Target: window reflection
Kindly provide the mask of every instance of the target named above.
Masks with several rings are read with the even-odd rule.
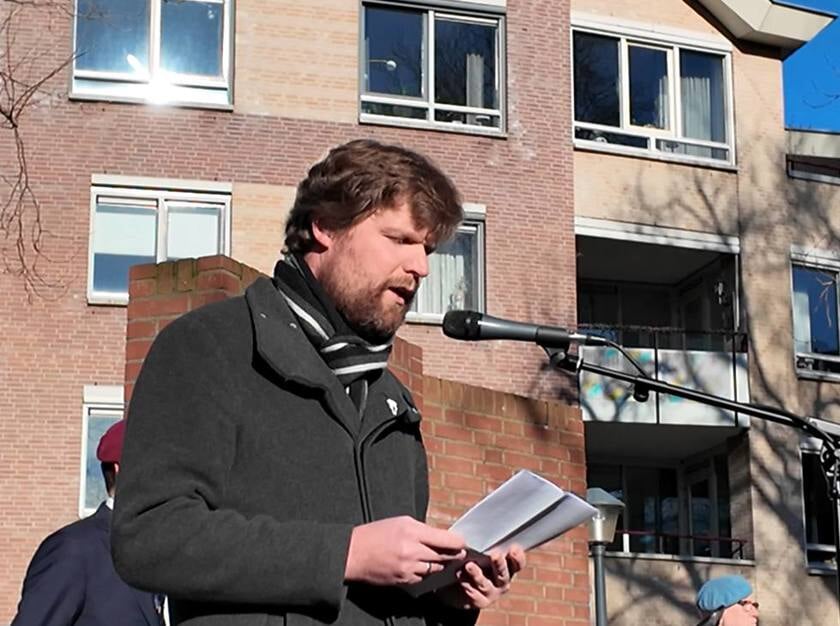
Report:
[[[163,0],[161,11],[161,66],[169,72],[217,77],[222,76],[223,5],[218,3]]]

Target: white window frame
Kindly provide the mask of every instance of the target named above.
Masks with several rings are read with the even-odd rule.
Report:
[[[486,263],[485,240],[486,207],[480,204],[464,203],[462,207],[464,211],[464,220],[457,231],[474,233],[476,253],[476,274],[477,280],[475,297],[477,304],[476,309],[480,312],[484,312],[486,307],[485,298],[485,279]],[[405,317],[408,322],[440,325],[445,314],[424,312],[409,311]],[[433,280],[435,276],[430,276],[423,280]]]
[[[214,78],[200,75],[168,73],[160,68],[161,24],[161,0],[148,0],[150,9],[149,40],[149,68],[147,73],[139,74],[78,69],[74,58],[70,95],[72,99],[101,100],[180,105],[228,110],[232,110],[233,98],[232,68],[233,64],[233,32],[234,0],[183,0],[223,5],[222,53],[222,78]],[[76,34],[77,30],[74,18],[73,37],[73,51],[77,50]],[[79,16],[78,4],[80,0],[74,0],[74,15]]]
[[[95,512],[98,502],[93,508],[86,506],[87,472],[88,455],[96,455],[96,449],[89,449],[88,442],[89,425],[91,418],[101,418],[116,421],[123,418],[124,410],[124,387],[120,385],[85,385],[83,389],[82,420],[82,431],[80,455],[80,476],[78,500],[78,512],[80,517],[85,517]]]
[[[838,301],[836,303],[838,320],[840,317],[840,253],[811,249],[801,246],[791,245],[790,290],[793,353],[794,369],[798,378],[840,382],[840,373],[822,372],[799,366],[799,359],[809,359],[840,363],[840,355],[829,355],[801,352],[796,351],[794,338],[795,334],[795,297],[793,267],[800,266],[810,269],[835,274]]]
[[[230,256],[232,184],[215,182],[102,175],[92,175],[91,186],[88,268],[87,285],[87,300],[89,304],[128,305],[128,293],[96,291],[94,287],[94,241],[97,203],[100,196],[130,202],[143,201],[156,203],[157,210],[155,262],[160,263],[167,259],[166,245],[169,207],[179,208],[184,203],[209,203],[220,207],[220,224],[219,241],[221,250],[217,253]]]
[[[701,37],[692,37],[681,31],[668,32],[659,28],[614,23],[608,24],[586,17],[573,17],[570,44],[572,89],[572,137],[575,148],[629,155],[639,155],[660,160],[693,163],[733,170],[736,163],[732,74],[732,44]],[[620,93],[619,99],[620,127],[575,121],[574,86],[574,37],[577,32],[608,37],[618,40]],[[725,106],[726,142],[722,143],[682,137],[682,128],[679,50],[719,55],[723,57],[724,101]],[[666,50],[668,54],[669,129],[641,128],[630,124],[629,45]],[[673,153],[657,148],[657,140],[672,141],[686,145],[727,150],[729,158],[725,160]],[[641,138],[647,142],[646,148],[575,138],[577,128]]]
[[[361,4],[359,38],[359,119],[361,123],[368,123],[419,128],[432,128],[445,131],[500,136],[506,133],[506,75],[505,20],[504,7],[494,3],[445,2],[446,9],[430,6],[420,0],[416,2],[402,2],[386,0],[364,0]],[[437,17],[456,21],[492,24],[496,26],[496,85],[499,95],[499,109],[494,109],[441,104],[435,102],[435,45],[434,24]],[[399,97],[365,92],[365,9],[370,6],[410,9],[425,13],[423,40],[423,77],[422,82],[425,95],[421,97]],[[426,109],[427,119],[418,119],[367,113],[362,110],[363,103],[378,103]],[[467,114],[490,115],[499,117],[499,127],[436,121],[435,116],[436,109]]]

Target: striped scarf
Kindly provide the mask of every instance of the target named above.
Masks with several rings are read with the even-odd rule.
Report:
[[[351,329],[310,271],[304,260],[296,255],[289,255],[275,265],[274,284],[298,320],[303,331],[329,367],[356,402],[356,395],[351,389],[355,382],[362,380],[366,382],[387,367],[387,363],[393,343],[393,338],[384,344],[373,345],[361,338]]]

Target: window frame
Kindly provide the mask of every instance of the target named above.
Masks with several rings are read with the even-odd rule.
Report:
[[[502,136],[506,134],[507,122],[506,105],[507,101],[506,78],[506,20],[505,7],[491,4],[458,2],[448,3],[444,5],[425,3],[421,0],[413,2],[401,2],[397,0],[361,0],[360,5],[359,27],[358,110],[359,123],[364,123],[432,129],[460,133]],[[435,103],[435,20],[437,16],[455,21],[487,24],[496,23],[496,73],[495,80],[499,96],[499,107],[495,109],[442,104]],[[422,46],[422,85],[426,94],[422,97],[398,97],[368,93],[364,90],[365,78],[365,14],[367,6],[414,10],[424,13],[424,28]],[[437,121],[434,116],[437,110],[468,114],[499,116],[499,126],[495,127]],[[426,109],[427,117],[422,119],[367,113],[363,111],[364,103],[386,104]]]
[[[836,546],[832,544],[818,544],[808,542],[808,520],[806,508],[806,501],[807,497],[804,456],[809,455],[819,457],[822,445],[821,441],[808,437],[803,437],[800,444],[801,500],[801,511],[803,523],[802,530],[802,538],[803,554],[805,561],[805,566],[809,573],[834,575],[837,571],[837,567],[832,567],[818,561],[811,561],[809,551],[826,552],[834,552],[836,557]],[[829,502],[829,507],[834,506],[827,493],[822,493]],[[820,466],[819,471],[823,471]]]
[[[98,504],[92,508],[86,506],[87,474],[88,455],[95,454],[96,450],[90,450],[88,444],[89,427],[91,418],[114,418],[115,422],[124,417],[124,387],[120,385],[85,385],[83,389],[81,442],[80,455],[80,475],[78,501],[78,513],[80,518],[86,517],[94,513]]]
[[[129,293],[98,291],[94,289],[95,229],[98,199],[104,197],[126,202],[139,201],[156,202],[156,230],[155,263],[161,263],[167,259],[167,244],[168,214],[170,204],[179,209],[185,203],[209,203],[220,207],[218,240],[221,248],[217,253],[230,256],[231,238],[231,220],[232,184],[182,180],[98,175],[93,175],[91,185],[88,243],[87,304],[126,306],[129,300]]]
[[[603,457],[587,458],[587,467],[601,466],[618,468],[625,507],[621,514],[621,524],[617,525],[613,542],[607,546],[607,554],[612,557],[686,562],[727,563],[749,564],[753,561],[742,554],[741,558],[720,556],[719,552],[724,539],[728,539],[730,544],[742,540],[735,536],[730,524],[728,537],[720,534],[721,509],[717,492],[719,475],[715,464],[716,458],[725,454],[725,449],[719,446],[694,459],[683,459],[679,461],[654,461],[641,457],[609,458]],[[677,553],[662,551],[640,552],[631,550],[631,531],[640,529],[627,528],[630,506],[640,506],[630,498],[628,471],[635,469],[667,470],[675,472],[678,505]],[[691,525],[690,496],[691,484],[707,479],[710,489],[710,508],[713,513],[709,519],[718,532],[710,535],[719,537],[717,542],[710,540],[711,556],[693,554],[695,548],[694,541],[699,539],[702,543],[702,534],[692,535]],[[728,506],[731,512],[733,496],[731,487],[733,479],[728,475]],[[659,483],[656,491],[659,498]]]
[[[475,307],[478,312],[484,312],[486,308],[485,294],[486,266],[486,210],[483,205],[464,203],[463,206],[465,218],[458,228],[458,232],[463,232],[467,229],[474,229],[476,256],[476,298],[477,306]],[[441,324],[445,313],[436,313],[413,311],[409,310],[406,315],[406,321],[412,323],[439,325]],[[431,276],[423,281],[428,281]]]
[[[825,166],[825,169],[834,171],[834,173],[818,173],[800,169],[797,165],[809,165],[794,157],[789,154],[786,159],[786,167],[787,175],[792,179],[796,179],[833,185],[840,185],[840,166],[835,167]]]
[[[162,0],[149,0],[148,69],[145,75],[82,69],[76,68],[77,50],[77,21],[79,17],[79,0],[74,0],[74,15],[72,41],[74,56],[72,64],[70,98],[75,99],[177,105],[228,110],[233,109],[233,88],[234,0],[183,0],[189,2],[198,2],[222,5],[223,17],[221,60],[221,78],[216,78],[193,74],[177,73],[169,74],[161,68],[162,16]]]
[[[840,382],[840,373],[824,372],[798,366],[800,358],[825,361],[840,364],[840,355],[829,355],[816,353],[798,352],[796,348],[796,320],[794,270],[795,266],[834,274],[835,278],[837,296],[836,307],[836,316],[840,320],[840,254],[809,249],[795,245],[791,247],[790,262],[790,292],[791,328],[791,341],[794,371],[798,378],[836,382]],[[840,328],[837,328],[838,338],[840,340]]]
[[[605,24],[597,20],[573,16],[570,29],[571,81],[571,131],[574,148],[638,156],[660,160],[695,164],[727,169],[736,169],[736,152],[732,66],[732,47],[730,43],[686,33],[662,31],[658,28],[619,24]],[[576,33],[581,33],[618,39],[619,127],[575,120],[575,94],[574,75],[575,71],[574,38]],[[680,50],[716,55],[722,57],[726,141],[722,143],[685,137],[683,133],[680,58]],[[629,50],[631,46],[667,50],[670,130],[634,126],[630,122]],[[657,147],[657,141],[672,141],[681,145],[728,150],[728,160],[663,151]],[[619,134],[646,140],[647,148],[576,138],[578,128],[599,132]]]

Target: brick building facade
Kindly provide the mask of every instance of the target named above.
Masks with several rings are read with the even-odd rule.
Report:
[[[245,265],[267,274],[280,253],[284,220],[301,176],[330,146],[360,136],[401,143],[432,156],[461,188],[471,225],[459,260],[469,296],[443,284],[448,300],[404,325],[395,365],[409,361],[409,381],[421,380],[434,489],[432,517],[442,525],[487,487],[520,465],[547,473],[578,492],[588,483],[620,492],[629,508],[609,560],[609,611],[614,624],[690,623],[693,593],[703,580],[718,573],[741,572],[755,584],[764,623],[822,623],[837,612],[832,592],[836,562],[814,499],[813,444],[787,429],[657,400],[637,407],[625,388],[580,378],[586,443],[584,464],[575,386],[545,367],[537,348],[509,343],[458,344],[442,337],[435,322],[453,301],[509,318],[611,332],[658,367],[657,374],[713,391],[837,420],[837,379],[831,346],[814,348],[807,299],[817,269],[835,287],[840,269],[836,137],[794,147],[783,129],[781,60],[826,25],[831,17],[765,0],[740,3],[692,0],[645,4],[595,0],[553,3],[518,0],[312,1],[142,1],[143,13],[74,15],[75,2],[1,7],[15,33],[15,54],[40,51],[20,66],[30,79],[62,67],[20,119],[31,185],[41,209],[41,295],[30,299],[16,270],[14,235],[0,242],[8,270],[1,274],[0,415],[0,494],[11,504],[0,518],[0,624],[13,613],[26,563],[41,537],[79,516],[91,497],[84,463],[96,418],[115,419],[160,319],[238,290]],[[589,616],[584,536],[578,531],[535,556],[516,593],[484,622],[520,626],[587,623]],[[17,171],[13,137],[0,131],[0,173]],[[218,54],[194,56],[177,42],[198,40]],[[118,54],[101,34],[125,24]],[[155,261],[212,254],[230,258],[153,265]],[[143,263],[129,294],[126,266]],[[33,227],[31,197],[24,229]]]
[[[30,80],[60,66],[87,43],[90,47],[48,81],[20,121],[30,183],[38,201],[43,234],[37,268],[45,280],[40,294],[30,299],[16,270],[14,236],[1,243],[11,271],[0,275],[3,288],[0,354],[0,470],[2,499],[13,504],[0,522],[0,624],[13,614],[25,567],[39,541],[52,530],[75,519],[85,507],[85,456],[95,414],[115,415],[121,404],[108,390],[120,386],[135,347],[126,348],[127,287],[112,290],[116,255],[164,261],[173,247],[194,242],[172,240],[181,206],[211,206],[220,229],[215,250],[268,273],[280,252],[284,219],[297,183],[330,146],[360,136],[400,143],[426,153],[453,177],[467,203],[478,209],[483,238],[481,307],[503,316],[541,319],[570,326],[574,319],[574,275],[572,153],[569,135],[568,8],[557,3],[452,2],[411,5],[412,16],[441,24],[441,33],[475,19],[495,34],[495,64],[486,60],[483,72],[495,71],[496,101],[483,108],[502,110],[497,126],[375,118],[360,122],[361,25],[367,8],[393,11],[401,7],[334,0],[305,3],[242,0],[164,7],[159,0],[137,3],[149,13],[123,12],[95,22],[95,12],[75,15],[73,2],[45,7],[2,4],[15,38],[14,55],[38,50],[37,61],[20,69]],[[465,345],[445,340],[435,326],[412,322],[401,334],[424,349],[425,373],[509,392],[553,394],[556,375],[540,370],[540,352],[514,345]],[[178,39],[168,39],[168,10],[193,11],[199,12],[170,22],[177,28],[203,29],[192,35],[218,39],[218,66],[178,48]],[[114,238],[114,219],[139,224],[156,212],[151,252],[135,229]],[[0,172],[16,172],[14,145],[9,133],[0,135]],[[165,68],[177,73],[177,54],[196,64],[193,73],[167,83]],[[100,34],[118,32],[128,43],[116,54]],[[23,229],[32,227],[33,207],[29,206]],[[550,63],[544,63],[545,50],[557,51]],[[205,224],[193,213],[189,225]],[[478,32],[475,46],[487,45]],[[30,245],[28,263],[36,258]]]

